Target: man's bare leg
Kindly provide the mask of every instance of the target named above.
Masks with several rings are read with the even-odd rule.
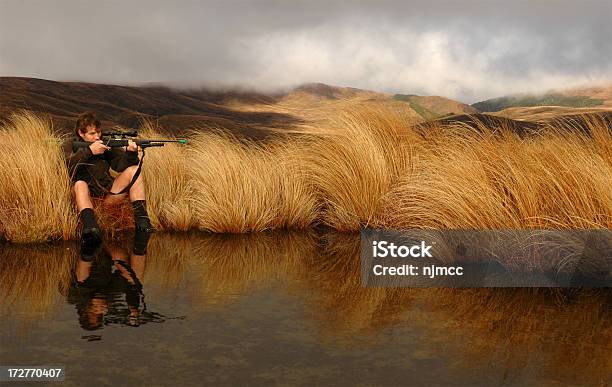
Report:
[[[75,195],[76,199],[77,209],[78,207],[79,212],[86,208],[93,208],[92,201],[91,202],[90,192],[87,183],[84,181],[80,180],[75,183],[74,188]]]
[[[119,192],[128,186],[137,170],[137,166],[132,166],[127,168],[116,177],[111,188],[111,192]],[[142,176],[139,176],[132,186],[129,191],[130,201],[145,200],[145,189]],[[105,204],[110,205],[116,205],[123,201],[126,196],[126,193],[118,195],[107,195],[104,201]]]
[[[154,230],[150,223],[146,209],[146,197],[145,188],[142,175],[139,175],[129,190],[129,195],[134,211],[134,217],[136,228],[146,232],[153,232]],[[130,183],[137,170],[137,166],[131,166],[121,173],[115,180],[112,185],[111,192],[120,192],[127,187]],[[119,203],[125,198],[126,193],[118,195],[108,195],[105,199],[105,204],[110,205],[114,205]]]
[[[94,215],[92,202],[88,185],[85,181],[80,180],[75,183],[74,188],[76,202],[79,212],[79,216],[83,225],[82,239],[84,244],[81,252],[85,259],[89,257],[95,252],[90,248],[95,248],[101,241],[100,231]]]

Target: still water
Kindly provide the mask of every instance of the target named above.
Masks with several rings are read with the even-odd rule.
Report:
[[[275,384],[294,385],[604,385],[611,382],[612,320],[610,289],[451,289],[363,288],[360,283],[360,234],[332,234],[277,232],[246,235],[153,234],[145,256],[133,254],[134,241],[129,236],[105,244],[101,249],[84,254],[75,243],[38,246],[0,245],[0,365],[65,365],[67,385],[203,385]]]

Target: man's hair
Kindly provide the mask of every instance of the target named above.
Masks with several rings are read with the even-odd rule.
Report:
[[[75,125],[75,133],[78,137],[80,133],[86,133],[86,128],[92,125],[99,129],[101,125],[100,121],[96,117],[95,112],[91,111],[87,111],[79,115]]]

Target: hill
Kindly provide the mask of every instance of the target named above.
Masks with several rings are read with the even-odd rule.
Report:
[[[223,127],[239,133],[259,136],[265,129],[287,127],[300,122],[296,117],[272,112],[243,112],[234,110],[225,105],[225,101],[239,99],[246,101],[269,102],[274,101],[274,97],[250,92],[216,92],[208,90],[199,90],[179,91],[160,86],[134,87],[75,82],[58,82],[32,78],[0,77],[0,119],[5,119],[13,112],[20,109],[26,109],[50,115],[57,130],[61,132],[70,132],[79,113],[88,110],[95,110],[105,126],[136,127],[143,118],[157,121],[160,129],[180,133],[196,128],[204,128]]]
[[[76,115],[87,110],[96,110],[105,127],[137,127],[142,119],[154,120],[162,130],[180,134],[193,129],[204,130],[221,127],[239,135],[251,137],[261,137],[276,131],[290,131],[329,117],[337,117],[342,110],[352,111],[366,107],[390,109],[402,114],[409,120],[416,123],[454,113],[474,113],[474,108],[446,98],[433,96],[429,97],[396,95],[346,87],[338,87],[317,83],[304,85],[283,93],[268,94],[242,90],[210,90],[206,89],[178,90],[156,85],[139,87],[97,84],[81,82],[59,82],[34,78],[0,77],[0,119],[5,119],[14,111],[25,109],[48,114],[52,119],[58,132],[71,132]]]
[[[547,93],[541,96],[529,95],[519,95],[496,98],[476,103],[471,106],[482,112],[494,112],[513,107],[554,106],[579,107],[591,107],[603,105],[604,100],[578,95],[569,96],[558,93]]]
[[[500,117],[504,117],[516,120],[531,121],[549,121],[555,118],[585,114],[589,115],[594,114],[604,114],[612,112],[612,107],[604,107],[582,108],[558,106],[539,106],[535,107],[517,107],[507,108],[497,112],[488,113]]]
[[[321,123],[337,120],[343,111],[352,112],[373,109],[400,115],[407,123],[418,124],[430,121],[445,123],[474,121],[468,116],[480,113],[473,107],[444,97],[383,93],[348,87],[339,87],[318,83],[307,84],[285,92],[267,94],[245,90],[211,90],[205,89],[177,90],[157,85],[137,87],[75,82],[59,82],[32,78],[0,77],[0,119],[6,119],[13,112],[26,109],[50,115],[57,132],[71,133],[77,114],[87,110],[96,110],[105,128],[118,127],[137,128],[143,119],[153,120],[162,131],[182,135],[190,130],[204,131],[219,128],[227,130],[241,137],[264,138],[272,133],[317,130],[328,126]],[[533,127],[532,122],[550,121],[561,116],[573,116],[584,113],[604,114],[612,110],[612,87],[579,89],[566,91],[561,101],[604,101],[595,107],[542,106],[506,108],[475,119],[496,125],[501,124],[516,128],[520,132]],[[492,116],[503,117],[510,120],[493,120]]]
[[[600,113],[612,110],[612,85],[607,86],[590,87],[551,91],[541,95],[527,94],[514,95],[491,99],[470,105],[482,112],[489,112],[495,115],[522,120],[529,120],[544,121],[558,116],[573,115],[589,113]]]
[[[412,95],[396,94],[393,98],[400,101],[408,102],[413,109],[425,120],[431,120],[443,117],[462,114],[473,114],[479,112],[476,108],[444,97],[436,96],[424,96]]]

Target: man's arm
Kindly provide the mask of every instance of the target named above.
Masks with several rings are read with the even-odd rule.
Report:
[[[90,148],[88,147],[79,148],[76,152],[73,152],[73,139],[67,139],[62,146],[64,153],[69,173],[71,175],[79,164],[85,163],[93,154]]]

